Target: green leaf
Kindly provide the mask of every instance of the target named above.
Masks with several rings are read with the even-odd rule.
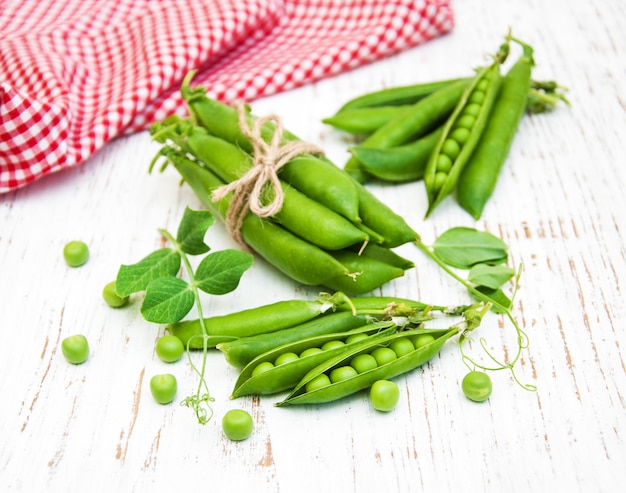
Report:
[[[146,290],[146,294],[141,307],[141,312],[144,318],[148,321],[156,323],[175,323],[181,320],[190,311],[194,304],[194,295],[192,290],[188,283],[181,279],[176,277],[162,277],[151,281]]]
[[[476,289],[485,295],[491,300],[496,302],[500,305],[508,310],[512,309],[512,302],[510,298],[500,289],[493,289],[482,286],[478,286]],[[494,305],[492,308],[493,312],[500,314],[505,313],[502,310]]]
[[[253,264],[253,257],[250,253],[232,249],[212,253],[206,256],[199,264],[195,274],[196,283],[199,289],[209,294],[219,295],[228,293],[236,289],[244,272]]]
[[[205,253],[209,251],[210,247],[204,242],[204,238],[208,229],[215,221],[214,217],[209,210],[192,210],[187,206],[178,228],[176,240],[182,250],[189,255],[197,255]]]
[[[456,227],[448,230],[438,237],[433,246],[434,253],[444,262],[450,266],[462,269],[470,269],[473,265],[481,263],[499,264],[504,263],[508,259],[507,246],[502,240],[487,232],[482,232],[472,228],[462,227]]]
[[[124,297],[134,293],[146,290],[149,283],[154,280],[166,276],[175,276],[180,268],[181,260],[180,254],[174,250],[169,248],[163,248],[153,252],[135,264],[120,266],[116,280],[116,291],[120,297]]]
[[[477,286],[482,286],[493,289],[498,289],[513,277],[516,271],[510,267],[501,265],[496,266],[485,264],[476,264],[471,269],[468,275],[468,281]]]

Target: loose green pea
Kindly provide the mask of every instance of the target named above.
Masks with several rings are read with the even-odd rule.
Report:
[[[63,253],[64,258],[68,266],[73,267],[77,267],[82,265],[86,263],[89,257],[89,249],[86,243],[78,240],[74,240],[69,242],[64,246]]]
[[[452,164],[453,164],[452,160],[449,155],[444,154],[440,154],[437,159],[436,170],[445,174],[447,174],[450,170],[452,168]]]
[[[346,344],[351,344],[368,338],[368,335],[364,333],[359,333],[357,334],[353,334],[347,337],[345,341]]]
[[[376,360],[371,354],[361,354],[356,356],[350,361],[350,365],[360,374],[373,369],[379,365]]]
[[[461,127],[457,127],[459,128],[455,128],[450,134],[450,137],[460,144],[461,146],[466,143],[470,135],[470,130],[467,128]]]
[[[359,373],[351,366],[342,366],[333,369],[330,373],[330,381],[333,383],[344,381],[357,375]]]
[[[394,360],[398,358],[396,354],[390,347],[381,347],[376,349],[370,354],[374,357],[380,367],[381,366]]]
[[[172,363],[180,360],[184,353],[185,348],[180,339],[172,335],[166,335],[158,338],[155,349],[157,356],[163,361],[167,363]]]
[[[320,348],[316,347],[313,347],[306,349],[300,354],[300,358],[302,358],[323,352],[324,351]]]
[[[103,298],[108,305],[114,308],[118,308],[126,305],[129,300],[129,296],[121,297],[117,294],[115,281],[112,281],[104,286],[102,293]]]
[[[88,359],[89,351],[89,347],[88,342],[85,336],[81,334],[77,334],[66,337],[61,344],[62,353],[68,362],[76,365],[84,363]]]
[[[298,355],[292,352],[287,352],[278,356],[275,361],[275,366],[279,366],[285,364],[298,360]]]
[[[485,98],[485,92],[480,90],[476,90],[474,91],[473,91],[468,100],[469,104],[470,103],[482,104]]]
[[[412,337],[411,340],[413,344],[416,349],[426,345],[434,341],[436,339],[430,334],[419,334],[417,335]]]
[[[177,390],[177,381],[174,375],[170,374],[160,374],[152,377],[150,381],[150,389],[154,399],[160,404],[166,404],[170,403],[174,400]]]
[[[394,409],[399,400],[400,394],[398,385],[394,382],[387,380],[377,380],[372,386],[370,390],[370,401],[374,409],[383,412],[388,412]]]
[[[249,438],[253,431],[254,425],[252,418],[246,411],[238,409],[233,409],[226,412],[222,419],[222,428],[225,434],[230,440],[239,441]]]
[[[328,350],[337,348],[345,345],[345,342],[340,340],[333,340],[327,342],[322,345],[321,349],[325,351]]]
[[[433,184],[433,190],[437,190],[441,189],[447,179],[448,175],[447,173],[440,171],[435,172],[435,176]]]
[[[488,399],[492,392],[492,383],[490,377],[486,373],[479,371],[472,371],[465,375],[462,381],[462,390],[465,396],[469,399],[476,402],[482,402]]]
[[[275,368],[274,364],[273,363],[269,361],[259,363],[252,372],[252,376],[255,376],[266,372]]]
[[[389,346],[392,350],[396,353],[397,357],[401,357],[413,351],[415,347],[409,338],[400,338],[392,341]]]
[[[446,155],[450,157],[452,161],[457,157],[460,151],[460,147],[459,143],[451,138],[446,138],[442,145],[441,152]]]
[[[322,388],[327,386],[331,384],[331,381],[328,375],[322,373],[311,380],[311,381],[307,383],[305,388],[307,392],[311,392]]]

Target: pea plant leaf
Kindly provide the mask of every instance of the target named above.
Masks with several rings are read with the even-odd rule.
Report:
[[[501,265],[475,264],[470,270],[468,276],[468,281],[477,286],[481,286],[492,289],[497,289],[514,277],[516,270],[510,267]]]
[[[228,293],[236,289],[244,272],[253,264],[253,256],[247,252],[232,249],[228,249],[212,253],[203,258],[196,270],[195,275],[196,283],[199,289],[209,294],[220,295]]]
[[[188,207],[186,207],[177,232],[176,240],[182,250],[189,255],[198,255],[203,254],[209,251],[210,247],[205,243],[204,238],[209,228],[215,221],[214,217],[210,211],[206,210],[193,210]]]
[[[134,293],[146,290],[149,283],[154,280],[166,276],[175,276],[180,269],[181,259],[179,253],[172,249],[168,248],[163,248],[153,252],[135,264],[127,265],[123,265],[119,268],[116,280],[116,290],[119,296],[124,297]]]
[[[477,286],[476,290],[488,297],[490,301],[491,300],[497,302],[501,306],[507,310],[510,310],[512,307],[512,300],[506,295],[502,289],[494,289],[483,286]],[[491,310],[495,313],[502,314],[506,312],[499,308],[494,304]]]
[[[434,241],[433,250],[436,256],[450,266],[462,269],[469,269],[473,266],[480,263],[499,264],[506,262],[508,258],[507,245],[493,234],[466,227],[453,227],[442,234]]]
[[[142,315],[148,321],[156,323],[176,323],[189,313],[194,304],[195,298],[192,290],[188,283],[181,278],[168,276],[159,278],[150,282],[147,287],[145,296],[140,309]]]

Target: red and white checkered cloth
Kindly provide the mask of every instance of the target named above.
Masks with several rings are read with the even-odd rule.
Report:
[[[224,101],[251,100],[283,91],[368,63],[422,43],[453,28],[453,15],[449,0],[439,0],[0,0],[0,193],[15,190],[47,174],[82,163],[108,141],[121,134],[137,131],[183,108],[179,92],[181,79],[192,69],[199,69],[193,83],[207,87],[209,95]]]

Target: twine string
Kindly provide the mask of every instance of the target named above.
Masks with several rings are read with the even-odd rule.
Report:
[[[212,200],[216,202],[226,197],[229,193],[233,193],[226,217],[226,226],[231,236],[241,245],[245,245],[241,233],[241,229],[245,216],[249,211],[261,218],[272,217],[282,210],[284,199],[284,192],[278,176],[279,170],[296,156],[307,153],[316,154],[324,154],[317,146],[299,140],[283,142],[283,128],[281,118],[275,115],[269,115],[256,119],[250,128],[246,119],[246,109],[242,103],[238,103],[236,107],[240,129],[252,144],[253,165],[245,174],[238,179],[222,186],[215,190],[212,195]],[[274,122],[274,131],[269,143],[262,138],[262,129],[269,122]],[[268,204],[263,204],[263,198],[271,194],[272,199]]]

